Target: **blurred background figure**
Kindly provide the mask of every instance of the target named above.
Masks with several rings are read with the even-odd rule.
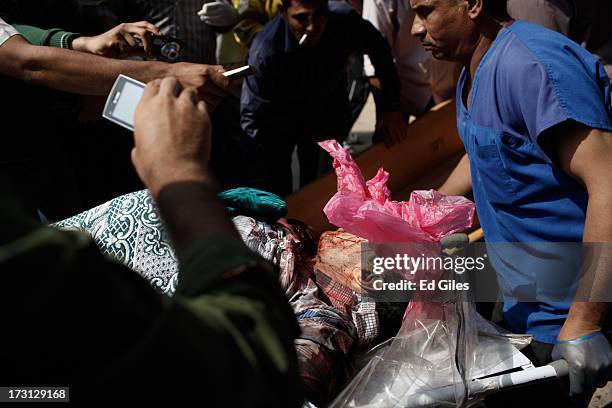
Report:
[[[431,54],[424,50],[417,38],[413,37],[410,33],[415,14],[410,7],[409,2],[402,0],[364,0],[363,7],[363,18],[369,21],[379,30],[389,43],[401,84],[400,101],[400,109],[406,120],[411,116],[418,116],[425,112],[431,104],[432,96],[429,79],[430,71]],[[370,79],[370,83],[375,90],[380,89],[375,70],[368,57],[364,56],[366,74]],[[374,95],[378,93],[374,91]]]
[[[219,0],[211,3],[204,3],[201,10],[197,13],[203,23],[209,26],[218,28],[227,27],[234,27],[238,21],[238,13],[231,1],[232,0]],[[240,45],[235,38],[233,29],[227,32],[218,32],[216,38],[217,42],[216,47],[216,60],[218,64],[230,67],[236,67],[241,65],[246,61],[247,53],[246,47]]]
[[[581,45],[592,53],[603,63],[608,75],[612,80],[612,3],[608,0],[507,0],[508,10],[511,17],[538,24],[563,34]]]
[[[233,30],[237,42],[249,49],[255,37],[268,22],[276,16],[280,14],[279,7],[282,3],[282,0],[234,0],[234,5],[238,14],[238,21]]]

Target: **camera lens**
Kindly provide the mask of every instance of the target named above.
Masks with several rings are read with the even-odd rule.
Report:
[[[179,58],[181,49],[180,44],[179,44],[175,42],[171,42],[164,45],[161,50],[161,55],[165,58],[170,61],[173,61]]]

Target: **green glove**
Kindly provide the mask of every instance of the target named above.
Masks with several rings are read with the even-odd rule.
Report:
[[[251,188],[241,187],[221,192],[218,196],[227,208],[231,216],[244,215],[263,221],[270,223],[276,222],[279,218],[284,217],[287,213],[287,206],[285,201],[280,197],[275,194]]]

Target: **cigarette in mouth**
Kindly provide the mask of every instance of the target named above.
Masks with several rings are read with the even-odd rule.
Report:
[[[308,33],[306,33],[300,38],[299,43],[300,46],[304,44],[304,43],[307,39],[308,35]]]

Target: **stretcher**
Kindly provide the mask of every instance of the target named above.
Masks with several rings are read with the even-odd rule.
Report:
[[[506,373],[481,379],[475,379],[469,385],[469,394],[471,399],[482,399],[499,391],[513,389],[536,384],[548,381],[554,381],[562,378],[568,376],[568,366],[566,360],[558,360],[541,367],[527,367],[510,373]],[[403,401],[405,403],[397,406],[403,408],[411,408],[440,407],[440,401],[447,401],[455,398],[455,388],[450,386],[449,387],[437,389],[415,394],[413,398]],[[377,408],[376,404],[370,405],[359,405],[360,408]]]

